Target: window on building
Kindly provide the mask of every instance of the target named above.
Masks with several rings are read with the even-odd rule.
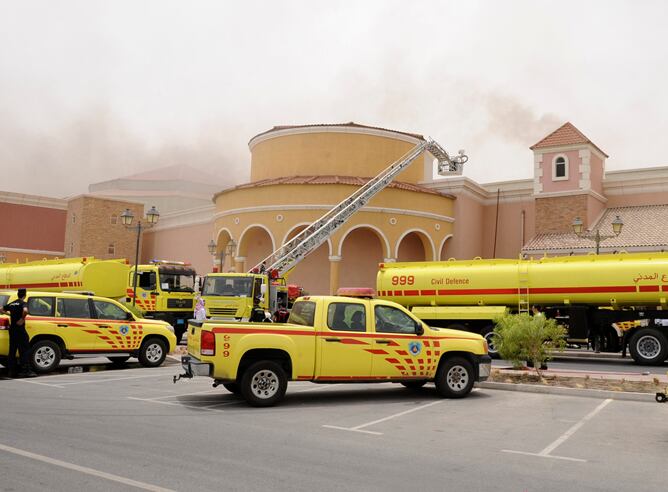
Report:
[[[108,254],[113,255],[115,254],[115,245],[114,243],[110,243],[108,246]]]
[[[564,156],[560,155],[555,157],[553,161],[552,170],[552,178],[554,181],[561,180],[568,180],[568,159]]]
[[[72,215],[72,222],[73,224],[76,223],[76,215],[74,212]]]
[[[74,248],[74,244],[72,243],[70,243],[70,253],[73,253]]]
[[[111,215],[110,222],[112,225],[116,225],[118,220],[118,216],[116,215]]]

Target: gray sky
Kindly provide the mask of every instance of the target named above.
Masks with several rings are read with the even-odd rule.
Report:
[[[481,182],[532,177],[532,157],[528,147],[567,120],[574,124],[608,154],[607,170],[668,165],[662,144],[668,131],[668,42],[665,31],[668,3],[660,1],[341,1],[60,1],[0,0],[0,166],[4,177],[1,190],[56,196],[85,192],[89,183],[182,162],[240,182],[248,180],[248,139],[274,125],[355,122],[433,136],[452,153],[463,147],[471,157],[464,175]]]

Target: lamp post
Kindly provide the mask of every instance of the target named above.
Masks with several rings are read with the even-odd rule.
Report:
[[[136,295],[138,275],[138,259],[140,239],[142,229],[153,227],[158,222],[160,214],[156,208],[153,205],[146,215],[145,219],[146,223],[142,224],[142,220],[138,220],[136,225],[133,225],[134,215],[130,209],[126,209],[120,216],[122,224],[129,230],[137,231],[135,263],[135,268],[133,282],[133,307],[136,303]]]
[[[7,259],[4,253],[2,252],[0,252],[0,264],[5,263],[6,259]]]
[[[578,217],[573,221],[572,226],[574,232],[578,237],[588,239],[595,241],[596,247],[596,253],[598,256],[600,249],[600,243],[605,240],[618,236],[621,232],[624,224],[622,220],[618,215],[612,223],[613,234],[609,235],[600,234],[600,228],[598,228],[594,231],[584,232],[584,225],[582,220]]]
[[[227,255],[233,255],[236,247],[236,243],[234,239],[230,239],[227,244],[225,248],[221,250],[220,255],[220,267],[219,272],[223,273],[224,262]],[[217,243],[212,239],[208,245],[208,250],[211,255],[215,257],[217,247]]]

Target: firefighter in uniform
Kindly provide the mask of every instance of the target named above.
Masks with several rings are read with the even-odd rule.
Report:
[[[29,337],[26,330],[25,321],[28,311],[25,300],[26,294],[26,289],[18,289],[18,299],[2,307],[2,313],[10,315],[9,340],[9,347],[7,368],[9,377],[33,377],[37,375],[29,367]],[[17,375],[17,368],[16,354],[17,348],[19,353],[19,369]]]

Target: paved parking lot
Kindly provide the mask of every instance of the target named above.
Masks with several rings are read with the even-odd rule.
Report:
[[[237,397],[203,379],[173,383],[170,378],[180,370],[176,363],[154,369],[136,368],[74,374],[67,373],[30,379],[0,381],[0,490],[233,490],[557,490],[665,490],[668,449],[667,405],[476,389],[468,399],[440,400],[431,387],[415,393],[393,384],[320,386],[302,382],[290,384],[285,403],[270,409],[251,409]]]

